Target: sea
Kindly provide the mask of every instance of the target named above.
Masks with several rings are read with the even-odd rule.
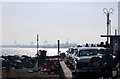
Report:
[[[3,56],[1,55],[6,56],[11,55],[12,56],[16,55],[20,56],[25,55],[32,57],[36,57],[35,56],[37,52],[37,49],[35,48],[2,48],[2,50],[0,50],[0,56]],[[56,48],[39,48],[39,50],[46,50],[47,52],[47,54],[45,55],[49,56],[53,56],[58,55],[58,49]],[[67,48],[60,48],[61,53],[65,53],[66,55]]]

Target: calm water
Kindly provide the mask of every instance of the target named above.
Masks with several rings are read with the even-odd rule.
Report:
[[[20,55],[25,55],[33,57],[35,57],[35,55],[37,51],[37,49],[35,48],[2,48],[2,50],[0,50],[0,53],[3,53],[1,54],[6,56],[9,55],[17,55],[22,56]],[[42,50],[47,50],[47,56],[52,56],[57,55],[57,48],[38,48]],[[66,54],[67,48],[61,48],[60,50],[61,52],[65,52]]]

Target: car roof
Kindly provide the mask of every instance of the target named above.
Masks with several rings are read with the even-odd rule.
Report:
[[[80,47],[79,46],[78,51],[83,50],[85,50],[96,49],[100,50],[101,49],[105,50],[107,48],[101,47]]]

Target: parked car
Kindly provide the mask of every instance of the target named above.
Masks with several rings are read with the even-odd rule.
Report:
[[[78,72],[98,72],[99,71],[98,66],[99,68],[99,63],[101,57],[103,57],[101,56],[105,54],[105,48],[103,47],[79,47],[81,48],[77,48],[78,52],[74,53],[74,62],[73,60],[74,67],[77,71]]]
[[[66,55],[67,59],[67,63],[68,61],[71,65],[74,61],[75,53],[79,52],[77,50],[79,49],[76,47],[70,47],[67,52],[67,57]]]
[[[105,55],[106,48],[102,47],[75,47],[73,48],[69,48],[73,51],[72,52],[68,52],[69,56],[68,62],[72,62],[71,63],[74,68],[75,72],[82,74],[83,77],[87,72],[88,73],[91,75],[92,73],[93,77],[95,74],[97,78],[98,77],[100,76],[100,63],[99,63],[101,58],[102,58],[103,55]],[[114,58],[115,58],[114,54],[113,57]],[[84,72],[85,74],[83,74]]]

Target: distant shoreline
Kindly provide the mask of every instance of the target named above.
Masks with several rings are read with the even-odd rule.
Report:
[[[38,48],[36,47],[0,47],[1,48]],[[42,48],[58,48],[56,47],[39,47]],[[70,48],[68,47],[59,47],[62,48]]]
[[[37,48],[37,45],[0,45],[0,48]],[[79,46],[77,43],[66,43],[64,44],[60,44],[60,48],[68,48],[76,46]],[[50,44],[46,45],[39,45],[39,48],[58,48],[58,45],[56,44]],[[97,44],[88,44],[90,47],[92,45],[97,46]],[[81,45],[80,46],[81,46],[85,47],[84,46],[88,43]]]
[[[38,48],[36,47],[20,47],[16,46],[18,47],[14,46],[0,46],[0,48]],[[56,47],[38,47],[41,48],[58,48]],[[70,48],[68,47],[59,47],[62,48]],[[72,47],[72,46],[71,45],[71,47]]]
[[[37,48],[37,45],[1,45],[0,48]],[[52,44],[54,45],[49,44],[51,45],[39,45],[39,48],[57,48],[58,47],[57,44]],[[60,44],[60,48],[67,48],[75,46],[77,46],[77,44]]]

